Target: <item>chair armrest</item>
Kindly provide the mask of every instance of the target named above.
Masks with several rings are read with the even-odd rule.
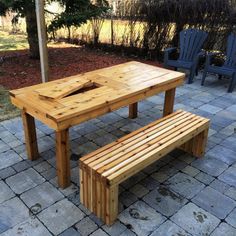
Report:
[[[204,50],[202,50],[198,53],[198,57],[205,57],[207,54],[208,53]]]
[[[206,56],[206,63],[207,65],[211,65],[212,61],[212,59],[218,55],[225,55],[223,53],[219,52],[208,52]]]
[[[168,48],[164,50],[164,63],[166,66],[169,59],[170,54],[178,49],[175,47],[173,48]]]
[[[171,53],[177,50],[177,48],[175,47],[171,48],[168,48],[164,50],[166,54],[167,53]]]
[[[201,50],[194,59],[193,62],[193,66],[195,67],[193,67],[196,71],[198,68],[198,67],[200,59],[205,57],[206,55],[206,51],[205,50]]]

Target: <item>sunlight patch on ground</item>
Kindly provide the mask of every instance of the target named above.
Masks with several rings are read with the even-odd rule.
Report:
[[[27,49],[29,48],[27,39],[27,35],[23,34],[12,34],[6,31],[4,31],[0,30],[0,52],[12,51],[17,50],[22,50]],[[49,45],[47,46],[55,48],[56,47],[62,48],[75,47],[80,47],[80,46],[72,44],[61,42],[51,42],[47,44]]]
[[[0,51],[4,51],[15,50],[27,49],[28,47],[27,36],[24,34],[10,34],[9,32],[3,31],[1,29],[0,34]]]

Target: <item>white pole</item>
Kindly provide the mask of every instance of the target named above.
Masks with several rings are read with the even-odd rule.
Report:
[[[49,74],[48,59],[47,41],[46,32],[46,27],[44,13],[44,0],[37,0],[35,1],[36,7],[37,25],[38,34],[38,38],[40,55],[40,61],[41,69],[42,81],[43,83],[48,81]]]

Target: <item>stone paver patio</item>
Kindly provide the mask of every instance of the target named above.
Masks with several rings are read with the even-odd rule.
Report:
[[[76,156],[72,156],[71,165],[72,185],[64,190],[58,188],[56,179],[54,135],[53,131],[37,121],[37,131],[39,147],[41,158],[33,162],[27,160],[21,118],[9,120],[0,123],[0,236],[7,236],[21,235],[38,236],[57,235],[66,236],[86,235],[97,236],[127,236],[137,235],[144,236],[148,235],[157,236],[186,236],[193,235],[236,236],[236,92],[231,94],[227,93],[228,81],[219,80],[214,77],[207,79],[205,88],[200,86],[200,75],[193,84],[178,88],[175,104],[175,109],[184,109],[211,119],[211,126],[205,158],[200,160],[177,150],[144,170],[121,185],[120,189],[119,206],[120,214],[115,224],[110,228],[104,225],[100,220],[81,205],[79,198],[79,176]],[[163,93],[139,103],[139,117],[133,120],[127,119],[128,109],[124,108],[99,118],[71,128],[70,135],[72,152],[80,156],[90,152],[160,117],[162,112],[163,102]]]

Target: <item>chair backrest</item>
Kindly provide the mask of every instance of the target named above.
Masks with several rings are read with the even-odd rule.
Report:
[[[236,35],[232,33],[231,33],[228,38],[227,47],[226,56],[226,60],[224,64],[225,66],[233,68],[236,68]]]
[[[180,32],[180,51],[179,60],[187,61],[192,62],[197,55],[201,50],[204,43],[208,35],[209,34],[204,31],[195,29],[188,29]]]

